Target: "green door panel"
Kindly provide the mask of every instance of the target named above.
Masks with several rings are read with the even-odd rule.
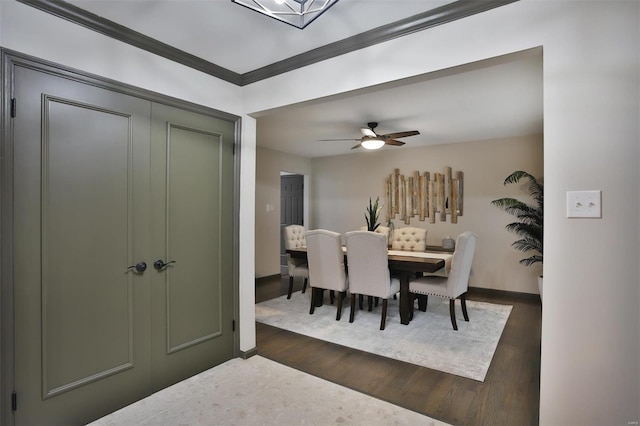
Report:
[[[153,329],[153,352],[154,389],[162,388],[227,360],[233,356],[233,340],[232,321],[233,317],[232,270],[232,198],[234,125],[230,122],[154,103],[152,110],[152,173],[154,184],[152,190],[154,205],[159,207],[152,209],[152,251],[157,259],[176,262],[153,274],[152,288],[154,323],[165,325]]]
[[[15,414],[16,424],[65,424],[83,422],[149,394],[150,390],[139,385],[150,381],[149,338],[149,277],[126,271],[131,262],[148,257],[148,197],[143,190],[149,186],[149,102],[122,95],[116,96],[96,87],[83,87],[82,91],[77,90],[78,83],[23,68],[16,68],[16,96],[20,101],[20,113],[14,120],[14,155],[15,277],[14,281],[15,331],[15,382],[20,404]]]
[[[140,399],[160,389],[230,359],[234,354],[233,312],[234,308],[233,283],[233,147],[235,128],[234,122],[153,102],[26,67],[16,66],[14,77],[19,113],[14,119],[14,223],[15,389],[19,400],[15,424],[84,424]],[[176,261],[156,271],[154,260]],[[145,261],[147,270],[139,273],[132,266]]]

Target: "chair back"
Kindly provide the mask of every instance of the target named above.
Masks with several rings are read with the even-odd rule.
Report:
[[[459,235],[456,241],[456,248],[453,255],[447,285],[447,292],[449,297],[457,297],[467,291],[470,274],[477,238],[475,234],[469,231],[466,231]]]
[[[306,232],[304,227],[300,225],[289,225],[283,228],[283,239],[286,250],[301,248],[306,246],[305,232]],[[290,276],[294,275],[294,272],[297,267],[306,263],[303,259],[293,259],[289,254],[286,255],[288,271]]]
[[[345,291],[348,286],[347,276],[345,271],[344,254],[341,247],[341,234],[323,229],[316,230],[311,230],[306,233],[307,257],[309,272],[309,282],[312,287],[322,288],[332,290],[341,291]]]
[[[390,228],[388,227],[382,226],[378,226],[373,232],[384,235],[387,239],[387,245],[390,238]],[[359,229],[362,231],[367,231],[367,228],[368,227],[364,226]]]
[[[306,246],[306,238],[305,234],[306,232],[304,227],[300,225],[289,225],[283,228],[283,236],[286,249],[295,249]]]
[[[351,293],[367,295],[384,298],[389,297],[390,281],[390,275],[388,264],[387,244],[385,235],[367,231],[352,231],[345,234],[347,253],[349,277],[349,284]]]
[[[393,250],[418,251],[426,251],[426,246],[427,230],[423,228],[411,227],[403,227],[394,230],[393,234],[392,247]]]

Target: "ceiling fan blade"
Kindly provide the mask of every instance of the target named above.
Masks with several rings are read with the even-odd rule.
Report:
[[[405,142],[400,141],[393,139],[385,139],[385,144],[390,145],[397,146],[401,146],[405,144]]]
[[[358,139],[350,138],[348,139],[326,139],[316,140],[319,141],[359,141],[362,139]]]
[[[385,138],[392,138],[390,139],[400,138],[417,135],[421,134],[416,130],[411,130],[413,131],[408,131],[392,133],[384,135]]]
[[[362,128],[360,129],[363,136],[371,137],[375,137],[377,136],[375,132],[372,129],[368,128]]]
[[[361,147],[361,145],[359,142],[358,144],[352,147],[351,149],[355,149]]]

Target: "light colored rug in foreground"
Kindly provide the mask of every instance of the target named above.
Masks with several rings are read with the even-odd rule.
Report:
[[[350,306],[345,299],[341,320],[336,322],[336,305],[330,305],[326,296],[324,305],[315,309],[314,315],[309,314],[310,293],[295,292],[288,301],[285,296],[256,304],[256,321],[319,339],[368,352],[480,381],[484,380],[499,340],[512,308],[511,306],[471,301],[466,301],[470,322],[464,322],[459,301],[455,302],[458,331],[453,330],[450,319],[448,300],[430,296],[427,312],[414,311],[414,318],[408,326],[400,324],[398,300],[389,300],[386,327],[383,331],[379,330],[381,315],[381,304],[371,312],[367,311],[366,302],[363,310],[356,308],[355,321],[349,324]]]
[[[438,426],[446,424],[431,418],[374,398],[282,365],[259,356],[255,356],[245,360],[236,358],[163,390],[94,422],[92,426],[153,425],[318,425],[413,425]]]

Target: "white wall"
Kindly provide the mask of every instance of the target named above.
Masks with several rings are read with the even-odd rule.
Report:
[[[280,172],[283,171],[305,175],[305,198],[308,199],[309,189],[306,183],[311,173],[311,159],[296,156],[264,148],[258,148],[256,162],[256,208],[255,221],[256,225],[255,240],[255,271],[256,277],[262,277],[280,274],[280,206]],[[308,223],[309,211],[308,200],[304,207],[305,225]],[[276,209],[267,212],[265,208],[267,204],[273,205]]]
[[[503,186],[504,179],[514,170],[524,170],[542,178],[542,136],[534,136],[485,141],[474,141],[420,148],[391,148],[376,152],[363,152],[358,154],[319,158],[312,160],[313,174],[311,184],[313,195],[311,205],[313,216],[312,227],[329,229],[343,234],[366,225],[364,215],[370,196],[374,201],[378,196],[385,207],[389,204],[384,195],[384,179],[396,168],[400,168],[400,173],[408,177],[415,171],[443,172],[444,166],[451,166],[453,172],[460,171],[464,173],[464,211],[457,224],[452,224],[448,215],[446,222],[440,222],[439,216],[433,225],[416,217],[412,218],[409,225],[398,218],[394,221],[394,227],[415,226],[427,229],[427,244],[440,245],[445,236],[455,237],[468,229],[478,235],[478,243],[475,254],[470,286],[537,294],[537,276],[541,274],[541,266],[526,267],[517,263],[524,255],[510,246],[517,237],[503,228],[506,224],[514,221],[513,217],[491,205],[491,200],[506,196],[514,197],[532,204],[521,184]]]
[[[334,94],[539,46],[543,47],[544,73],[545,283],[542,335],[541,401],[540,424],[624,424],[640,420],[640,338],[639,291],[640,227],[639,204],[635,198],[640,193],[639,158],[639,1],[562,1],[522,0],[499,8],[332,59],[245,87],[246,111],[250,113]],[[566,190],[603,190],[603,218],[594,220],[566,219]]]

